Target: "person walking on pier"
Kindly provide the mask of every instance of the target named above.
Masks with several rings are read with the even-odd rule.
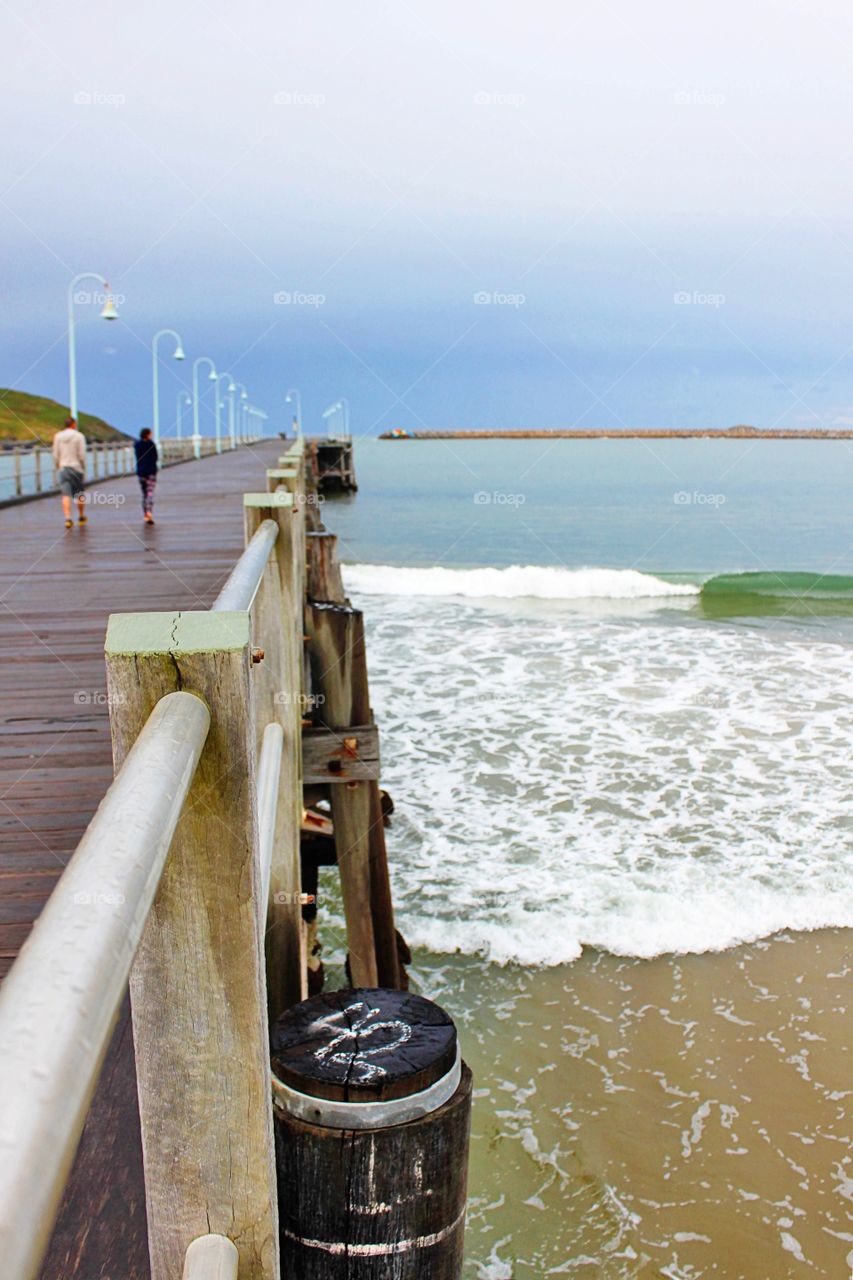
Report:
[[[152,437],[152,429],[142,428],[139,439],[134,442],[136,461],[136,470],[141,489],[144,520],[149,524],[154,524],[153,513],[153,502],[159,464],[157,445]]]
[[[81,526],[86,523],[84,490],[86,443],[74,417],[68,417],[65,421],[64,427],[54,435],[52,443],[53,460],[58,473],[66,530],[73,526],[72,511],[72,502],[76,499],[78,510],[78,521]]]

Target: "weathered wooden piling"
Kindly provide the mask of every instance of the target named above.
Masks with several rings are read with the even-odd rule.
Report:
[[[421,996],[389,990],[359,989],[323,994],[290,1009],[273,1028],[272,1056],[282,1271],[293,1280],[458,1280],[462,1269],[472,1077],[459,1055],[455,1025],[443,1010]]]
[[[307,533],[308,557],[308,581],[307,586],[308,596],[311,600],[344,604],[347,603],[337,551],[337,536],[325,530]]]
[[[400,978],[389,874],[377,779],[362,781],[354,777],[332,783],[330,790],[333,821],[347,925],[352,981],[357,986],[399,987]],[[309,605],[313,683],[323,700],[319,708],[320,721],[343,738],[358,736],[347,732],[370,724],[371,720],[362,612],[343,605],[313,602]]]

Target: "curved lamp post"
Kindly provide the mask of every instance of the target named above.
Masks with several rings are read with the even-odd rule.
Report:
[[[192,397],[184,390],[178,392],[176,403],[176,437],[180,439],[182,435],[183,409],[192,404]]]
[[[153,408],[153,432],[155,443],[159,444],[160,436],[158,385],[158,362],[157,347],[160,337],[168,335],[174,337],[176,345],[172,358],[178,361],[184,360],[185,356],[180,335],[173,329],[164,328],[155,333],[152,340],[152,386]]]
[[[201,446],[201,439],[199,426],[198,366],[204,362],[210,367],[209,380],[216,382],[218,376],[214,362],[209,357],[201,356],[194,360],[192,377],[193,393],[193,451],[196,458],[200,458]]]
[[[343,439],[349,439],[349,403],[346,398],[342,398],[329,406],[322,414],[323,419],[326,420],[339,411],[343,414],[344,424],[342,436]]]
[[[222,405],[219,393],[219,383],[227,378],[229,384],[226,389],[230,396],[230,406],[231,404],[230,416],[233,416],[233,394],[236,390],[236,385],[231,374],[227,370],[217,376],[215,415],[216,452],[221,454],[221,427],[220,412]]]
[[[245,433],[245,417],[246,403],[248,399],[248,394],[246,386],[240,382],[236,384],[240,391],[240,402],[238,406],[239,416],[238,430],[240,439],[242,439]]]
[[[302,434],[302,424],[301,395],[298,389],[288,389],[285,398],[286,403],[295,402],[295,408],[294,421],[296,428],[296,434],[297,438],[301,438]]]
[[[69,387],[69,408],[70,416],[77,419],[76,352],[74,318],[75,288],[81,281],[89,279],[98,281],[107,292],[107,298],[99,316],[107,321],[119,318],[107,281],[96,272],[82,272],[75,276],[69,284],[67,294],[68,335]]]
[[[258,409],[253,406],[249,406],[248,411],[250,417],[256,419],[258,424],[255,428],[257,435],[253,438],[262,438],[263,434],[263,423],[268,419],[268,415],[264,412]]]

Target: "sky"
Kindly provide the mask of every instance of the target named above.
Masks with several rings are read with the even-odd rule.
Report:
[[[150,338],[162,326],[179,330],[188,360],[174,363],[168,341],[161,344],[161,421],[174,431],[176,395],[191,384],[191,359],[205,354],[243,383],[275,431],[289,423],[288,388],[301,390],[305,429],[316,432],[325,406],[346,396],[357,436],[392,428],[853,425],[853,167],[850,163],[853,10],[841,3],[619,2],[579,4],[389,0],[307,5],[151,2],[143,6],[6,0],[0,12],[4,65],[0,203],[2,326],[0,384],[67,401],[66,290],[76,272],[94,271],[110,281],[121,318],[108,326],[94,301],[75,304],[80,406],[131,432],[152,421]],[[206,387],[201,429],[212,430],[212,392]]]

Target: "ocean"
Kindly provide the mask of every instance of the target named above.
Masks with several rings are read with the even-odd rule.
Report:
[[[477,1280],[566,1275],[621,1280],[636,1276],[758,1278],[848,1275],[850,1178],[844,1141],[853,882],[853,842],[848,763],[853,720],[853,447],[846,442],[610,441],[357,442],[358,495],[327,501],[322,518],[338,536],[347,589],[367,619],[372,702],[382,731],[383,782],[397,805],[389,846],[398,925],[415,950],[414,978],[456,1016],[477,1086],[465,1276]]]

